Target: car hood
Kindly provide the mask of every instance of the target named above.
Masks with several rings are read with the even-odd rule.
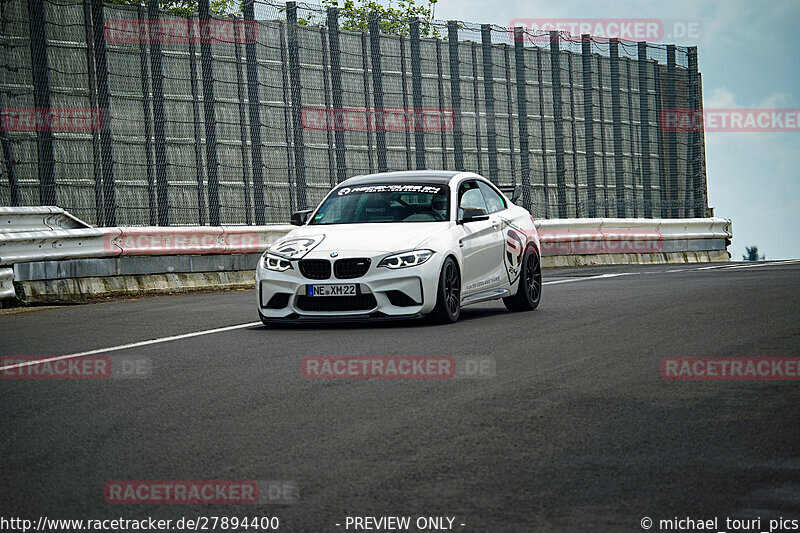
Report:
[[[299,227],[288,234],[270,247],[269,251],[294,259],[299,259],[311,252],[336,252],[340,254],[351,252],[367,253],[372,254],[411,250],[432,236],[447,229],[451,223],[445,222],[390,223],[370,224],[315,225]]]

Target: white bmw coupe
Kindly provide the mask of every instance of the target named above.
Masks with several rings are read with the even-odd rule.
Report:
[[[518,186],[510,199],[489,181],[476,173],[445,171],[403,171],[352,177],[333,188],[317,208],[292,214],[292,223],[300,226],[272,245],[259,261],[256,273],[259,314],[262,322],[390,318],[428,316],[439,323],[455,323],[463,306],[501,298],[509,311],[535,310],[541,298],[540,242],[531,214],[513,203],[520,191]]]

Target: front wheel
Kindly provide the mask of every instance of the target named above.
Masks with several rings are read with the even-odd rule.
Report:
[[[460,301],[461,297],[461,282],[459,270],[455,260],[451,257],[447,257],[444,262],[441,271],[439,279],[436,304],[433,310],[429,316],[434,322],[444,324],[453,323],[457,321],[460,315],[461,307]]]
[[[542,282],[540,257],[538,253],[535,249],[529,249],[525,254],[523,260],[523,264],[517,291],[514,295],[503,299],[504,304],[509,311],[526,311],[535,309],[539,304],[541,297]]]

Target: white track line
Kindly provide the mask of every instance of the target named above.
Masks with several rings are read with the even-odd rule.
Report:
[[[638,275],[641,273],[617,273],[613,274],[606,274],[594,276],[582,277],[574,278],[563,280],[559,280],[553,281],[543,282],[543,285],[554,284],[568,283],[589,280],[595,279],[610,278],[633,275]]]
[[[2,371],[50,362],[75,358],[85,356],[122,350],[167,342],[217,333],[225,332],[249,327],[262,325],[261,322],[248,323],[207,330],[143,341],[77,353],[68,355],[56,356],[45,359],[39,359],[22,363],[0,367],[0,371]]]

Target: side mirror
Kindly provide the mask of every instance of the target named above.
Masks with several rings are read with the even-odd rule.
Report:
[[[460,209],[463,213],[459,221],[460,224],[464,224],[477,221],[487,220],[489,219],[489,215],[486,209],[478,207],[464,207]]]
[[[297,211],[291,214],[290,224],[298,226],[302,226],[306,224],[310,216],[314,209],[307,209],[303,210]]]
[[[522,195],[522,185],[516,185],[514,186],[503,186],[499,187],[499,189],[515,203]]]

